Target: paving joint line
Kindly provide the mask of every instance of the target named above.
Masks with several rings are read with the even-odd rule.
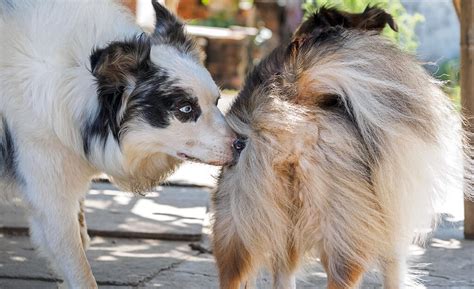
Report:
[[[55,282],[63,282],[63,280],[57,278],[51,277],[52,278],[44,277],[39,277],[21,276],[4,276],[0,275],[0,279],[17,280],[23,280],[36,281]]]
[[[178,266],[187,261],[192,257],[197,256],[197,254],[193,255],[192,255],[184,259],[177,262],[173,263],[166,267],[161,269],[154,273],[153,273],[139,281],[137,284],[138,285],[133,285],[134,287],[133,286],[134,289],[141,288],[146,285],[146,283],[152,280],[160,275],[161,273],[166,272],[178,267]]]

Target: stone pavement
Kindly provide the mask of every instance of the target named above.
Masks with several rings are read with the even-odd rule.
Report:
[[[209,187],[214,186],[214,179],[210,175],[219,173],[216,168],[189,163],[169,179],[169,186],[161,187],[144,197],[118,191],[108,184],[101,183],[93,185],[86,202],[87,219],[93,236],[91,247],[87,254],[100,288],[115,289],[138,288],[185,289],[209,289],[218,288],[217,275],[212,255],[203,250],[194,251],[189,244],[197,245],[198,249],[208,248],[208,213]],[[427,288],[453,288],[457,289],[474,288],[474,241],[463,240],[462,231],[462,202],[456,199],[458,218],[445,218],[443,223],[425,249],[413,246],[412,251],[413,269]],[[35,288],[42,289],[57,288],[59,279],[47,265],[46,260],[38,256],[28,238],[24,210],[19,206],[8,207],[1,205],[0,210],[0,288]],[[325,288],[326,276],[320,265],[315,261],[298,279],[297,288]],[[380,282],[372,272],[366,278],[361,288],[381,288]],[[258,282],[259,288],[271,288],[270,278],[262,272]]]

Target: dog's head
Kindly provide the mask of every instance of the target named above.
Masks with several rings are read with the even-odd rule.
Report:
[[[233,159],[232,143],[235,137],[217,106],[220,94],[219,90],[208,72],[201,64],[200,53],[192,39],[185,33],[183,24],[165,8],[156,1],[152,1],[156,14],[156,28],[151,35],[143,34],[131,39],[111,43],[107,46],[95,49],[90,58],[92,73],[96,79],[98,88],[99,108],[95,117],[84,129],[86,154],[90,152],[93,145],[108,146],[107,142],[112,141],[119,143],[123,159],[124,166],[133,171],[147,171],[158,165],[157,173],[162,174],[165,169],[155,162],[168,158],[172,164],[179,160],[192,160],[217,165],[229,164]]]

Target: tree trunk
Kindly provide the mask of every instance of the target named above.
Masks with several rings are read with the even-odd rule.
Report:
[[[461,72],[461,92],[462,106],[465,117],[467,119],[466,128],[470,133],[469,143],[474,147],[474,137],[470,134],[474,133],[474,49],[474,1],[468,0],[461,1],[461,7],[460,11],[461,15]],[[474,202],[465,199],[464,208],[465,206],[465,215],[464,234],[467,239],[474,239]],[[471,154],[469,157],[473,157]]]

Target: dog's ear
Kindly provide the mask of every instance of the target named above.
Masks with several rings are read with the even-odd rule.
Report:
[[[106,81],[110,84],[118,84],[123,81],[124,76],[128,75],[132,75],[138,71],[141,71],[147,68],[150,64],[150,59],[151,43],[147,36],[142,36],[128,41],[116,42],[111,43],[107,47],[99,49],[95,49],[90,56],[90,61],[92,74],[101,81]]]
[[[154,8],[156,15],[156,20],[155,29],[153,33],[153,37],[158,44],[162,43],[171,45],[180,51],[186,53],[190,54],[200,60],[200,55],[196,48],[195,42],[191,37],[186,34],[184,24],[174,15],[166,8],[162,5],[156,0],[152,0],[152,4]]]
[[[356,14],[348,13],[344,13],[347,20],[348,28],[353,28],[365,30],[374,30],[379,32],[383,30],[387,24],[394,31],[398,32],[398,27],[391,14],[388,13],[382,9],[374,7],[367,6],[363,13],[354,13]]]
[[[370,30],[380,32],[388,24],[394,31],[398,31],[398,27],[390,14],[379,8],[368,6],[363,13],[351,13],[340,11],[334,8],[328,8],[324,7],[320,8],[318,12],[310,16],[298,29],[295,33],[294,38],[300,38],[314,33],[314,31],[326,29],[332,27],[342,27],[348,29]]]

